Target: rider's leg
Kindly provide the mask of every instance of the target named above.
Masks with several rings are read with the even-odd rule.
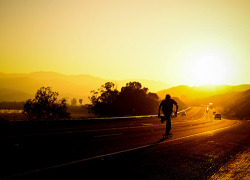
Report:
[[[170,113],[166,115],[166,134],[167,136],[170,132],[171,128],[171,118],[170,117],[171,113]]]
[[[171,129],[171,122],[170,115],[167,119],[166,128],[166,134],[169,134]]]

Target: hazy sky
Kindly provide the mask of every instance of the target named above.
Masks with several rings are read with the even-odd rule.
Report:
[[[149,79],[163,81],[171,85],[185,84],[189,85],[214,84],[250,83],[250,0],[244,0],[140,0],[122,0],[88,0],[0,0],[0,72],[9,73],[25,73],[37,71],[53,71],[65,74],[88,74],[108,79]]]

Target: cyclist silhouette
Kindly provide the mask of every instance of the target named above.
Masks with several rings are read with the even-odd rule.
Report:
[[[171,116],[173,109],[173,105],[177,106],[176,107],[175,116],[177,116],[178,106],[177,102],[175,100],[171,99],[171,97],[168,93],[165,98],[165,100],[161,101],[159,108],[158,115],[159,119],[160,117],[161,119],[162,124],[166,119],[166,131],[164,136],[172,135],[172,133],[170,133],[171,127]],[[160,112],[161,108],[164,115],[163,117],[160,116]]]

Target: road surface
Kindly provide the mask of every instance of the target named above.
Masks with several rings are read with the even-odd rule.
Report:
[[[201,107],[194,107],[187,111],[187,116],[180,116],[172,119],[172,131],[174,135],[171,139],[162,140],[162,135],[165,130],[165,123],[161,124],[160,120],[156,117],[146,118],[125,119],[108,121],[78,124],[76,125],[55,127],[50,129],[25,132],[17,132],[4,138],[5,150],[2,154],[2,165],[5,165],[1,173],[2,179],[57,179],[61,178],[74,179],[95,179],[99,178],[114,179],[213,179],[223,178],[244,179],[249,178],[249,166],[250,162],[249,153],[250,137],[249,133],[250,125],[249,121],[230,120],[224,119],[215,121],[211,112],[206,113],[205,109]]]

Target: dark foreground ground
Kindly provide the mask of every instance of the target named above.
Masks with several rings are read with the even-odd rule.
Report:
[[[238,162],[244,162],[244,167],[249,167],[249,153],[250,137],[249,133],[250,125],[249,121],[228,120],[224,119],[220,120],[214,120],[211,112],[207,113],[202,108],[196,107],[188,111],[186,116],[180,116],[172,119],[172,131],[174,134],[171,139],[162,140],[161,138],[165,128],[165,124],[161,124],[159,118],[141,118],[118,120],[109,120],[85,122],[75,121],[70,124],[66,123],[54,124],[33,125],[31,129],[24,125],[13,125],[9,127],[1,137],[2,144],[1,153],[1,164],[3,166],[0,176],[4,179],[57,179],[61,178],[65,179],[138,179],[207,179],[214,177],[220,173],[222,178],[225,173],[231,171],[231,177],[236,177],[247,178],[248,168],[239,167]]]

